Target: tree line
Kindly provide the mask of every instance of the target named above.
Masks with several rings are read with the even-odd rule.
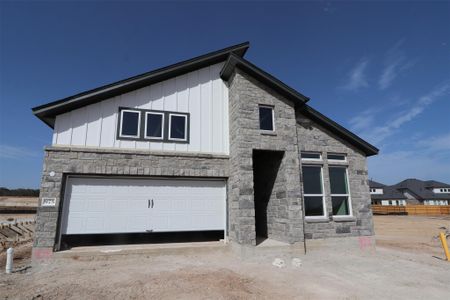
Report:
[[[15,189],[9,189],[4,187],[0,187],[0,196],[23,196],[38,197],[39,195],[39,189],[25,189],[21,188]]]

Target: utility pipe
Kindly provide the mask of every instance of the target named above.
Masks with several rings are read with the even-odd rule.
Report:
[[[450,252],[448,247],[446,238],[446,234],[445,234],[442,232],[440,232],[440,238],[442,245],[443,248],[448,262],[449,260],[450,262]]]

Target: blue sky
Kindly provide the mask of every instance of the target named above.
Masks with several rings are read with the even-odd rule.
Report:
[[[187,2],[66,2],[13,2],[1,1],[0,9],[0,187],[38,187],[42,168],[43,146],[51,143],[51,129],[31,114],[32,107],[237,43],[250,40],[251,45],[246,58],[310,98],[312,106],[380,148],[380,155],[369,159],[370,178],[389,184],[408,178],[433,179],[450,183],[450,2],[299,2],[276,3],[266,2],[225,3]]]

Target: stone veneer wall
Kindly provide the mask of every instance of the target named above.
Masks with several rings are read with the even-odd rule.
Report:
[[[284,155],[269,204],[268,211],[268,229],[270,238],[291,243],[303,241],[303,226],[298,151],[297,144],[295,110],[293,104],[240,70],[236,70],[229,82],[230,144],[230,174],[228,191],[229,239],[241,244],[256,245],[255,224],[255,210],[253,182],[253,149],[265,150],[284,151]],[[275,132],[263,134],[259,128],[259,104],[274,105],[275,123]]]
[[[57,225],[60,208],[60,203],[63,191],[64,181],[67,174],[76,175],[110,175],[135,176],[214,177],[225,178],[229,177],[228,156],[197,154],[153,153],[136,150],[113,150],[78,148],[49,147],[45,149],[44,166],[41,184],[40,197],[53,197],[57,199],[55,207],[39,207],[37,213],[37,220],[33,252],[42,248],[53,249],[57,235]],[[50,176],[50,172],[54,172],[54,176]]]
[[[349,185],[353,217],[339,221],[329,218],[326,220],[314,221],[305,219],[305,235],[306,239],[348,236],[365,236],[374,234],[373,227],[370,195],[368,181],[368,173],[365,154],[312,121],[302,114],[298,112],[297,117],[298,145],[301,151],[312,151],[321,153],[323,160],[323,174],[327,215],[332,217],[332,207],[330,193],[330,184],[328,168],[329,163],[326,158],[326,153],[345,153],[347,156],[347,162],[343,163],[331,163],[334,165],[344,165],[348,166]],[[307,164],[314,164],[314,162],[307,162]]]

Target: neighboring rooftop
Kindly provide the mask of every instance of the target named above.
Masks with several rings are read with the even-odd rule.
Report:
[[[383,184],[372,180],[369,180],[369,187],[372,188],[382,188],[386,186],[386,185]]]
[[[409,178],[411,179],[406,179],[396,184],[389,186],[384,186],[377,182],[369,181],[369,186],[372,188],[377,188],[376,184],[377,185],[382,185],[383,190],[383,194],[372,194],[371,197],[373,199],[405,199],[403,192],[407,191],[419,200],[450,200],[450,193],[434,193],[432,189],[435,188],[446,188],[450,187],[450,185],[448,184],[432,180],[423,181],[415,178]]]

